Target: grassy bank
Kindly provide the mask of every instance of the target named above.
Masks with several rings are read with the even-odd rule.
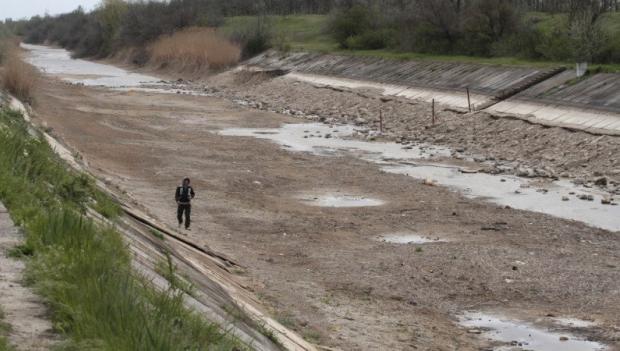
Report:
[[[327,15],[291,15],[289,16],[269,16],[268,20],[272,28],[273,42],[274,47],[278,49],[289,49],[295,51],[310,51],[346,55],[378,57],[387,59],[404,60],[422,60],[448,62],[452,62],[539,67],[564,66],[572,67],[575,63],[571,62],[534,60],[516,57],[482,57],[459,55],[446,55],[396,51],[387,49],[375,50],[346,50],[339,48],[338,44],[328,33],[327,28],[329,19]],[[224,34],[230,34],[241,28],[251,27],[257,17],[248,16],[228,17],[221,29]],[[535,17],[537,25],[544,32],[548,33],[558,26],[564,15],[551,15],[539,13],[532,13],[527,16]],[[620,38],[620,12],[608,15],[603,24],[612,38]],[[620,64],[598,64],[590,67],[607,72],[620,72]]]
[[[6,336],[10,329],[9,325],[5,322],[5,317],[4,313],[0,308],[0,351],[13,351],[13,349],[9,343],[6,337]]]
[[[236,341],[183,306],[183,292],[175,288],[165,291],[156,291],[150,282],[131,269],[129,253],[119,233],[112,228],[102,227],[82,215],[87,207],[95,208],[109,219],[119,215],[119,209],[106,196],[96,189],[89,177],[70,171],[45,142],[29,133],[27,124],[18,113],[0,109],[0,198],[9,210],[14,221],[25,229],[26,237],[25,244],[15,250],[14,254],[23,256],[27,261],[27,280],[39,294],[45,298],[51,307],[54,329],[69,340],[60,348],[71,350],[233,350]]]

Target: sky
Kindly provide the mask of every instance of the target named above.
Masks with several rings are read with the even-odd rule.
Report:
[[[88,11],[94,8],[101,0],[0,0],[0,20],[3,20],[7,18],[17,19],[28,18],[35,15],[43,15],[47,13],[52,15],[69,12],[81,5],[84,9]]]

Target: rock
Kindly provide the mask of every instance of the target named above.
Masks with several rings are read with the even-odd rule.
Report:
[[[535,172],[533,169],[525,167],[519,167],[517,170],[517,176],[524,177],[533,177],[535,176]]]
[[[569,338],[565,336],[562,336],[558,339],[561,341],[568,341],[569,339]]]
[[[612,202],[613,201],[609,198],[606,197],[601,199],[601,204],[608,205],[610,205]]]
[[[362,125],[367,124],[367,121],[363,118],[359,117],[355,119],[354,123],[357,125]]]
[[[479,329],[470,329],[469,328],[468,333],[473,334],[480,334],[483,332]]]
[[[602,177],[595,180],[594,184],[601,187],[607,186],[608,182],[607,178],[606,177]]]
[[[429,178],[425,179],[424,184],[424,185],[433,186],[435,185],[435,181],[433,180],[434,179]]]
[[[333,137],[332,136],[330,133],[326,133],[328,134],[325,134],[324,138],[328,139]]]
[[[562,201],[569,201],[569,197],[565,196],[563,196],[562,199]]]

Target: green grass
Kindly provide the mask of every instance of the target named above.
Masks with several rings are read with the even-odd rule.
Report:
[[[337,43],[327,34],[325,28],[327,24],[327,16],[323,15],[292,15],[290,16],[268,16],[267,20],[272,26],[276,41],[283,41],[290,45],[291,50],[330,52],[337,49]],[[227,17],[224,25],[221,29],[223,33],[229,35],[235,32],[249,27],[256,21],[256,17],[252,16]]]
[[[47,143],[29,134],[27,125],[18,113],[0,109],[0,198],[8,208],[13,219],[25,229],[26,241],[19,251],[28,253],[26,275],[27,281],[47,302],[51,308],[54,329],[68,339],[60,348],[70,350],[231,350],[239,346],[233,338],[184,307],[184,291],[174,286],[165,291],[157,291],[151,282],[132,269],[130,254],[119,233],[110,227],[103,227],[82,215],[88,206],[96,207],[112,220],[119,213],[112,201],[94,187],[92,180],[86,176],[72,172],[53,152]]]
[[[523,59],[514,57],[479,57],[459,55],[446,55],[426,54],[410,52],[402,52],[390,50],[346,50],[340,49],[335,41],[331,38],[326,29],[329,16],[323,15],[291,15],[289,16],[269,16],[268,21],[272,24],[276,48],[286,47],[294,51],[309,51],[345,55],[379,57],[384,59],[453,62],[499,65],[539,67],[539,68],[565,66],[572,68],[575,64],[571,62],[554,62]],[[541,13],[531,13],[527,15],[535,20],[536,25],[548,33],[565,21],[565,15],[552,15]],[[249,27],[257,18],[250,16],[228,17],[221,29],[223,33],[229,35],[240,29]],[[603,26],[612,38],[620,38],[620,13],[607,14],[603,22]],[[608,72],[620,72],[620,63],[618,64],[591,65],[592,69]]]
[[[14,349],[9,343],[7,338],[6,337],[6,336],[10,330],[10,325],[8,325],[5,321],[4,323],[5,316],[4,311],[3,312],[0,308],[0,351],[13,351]]]

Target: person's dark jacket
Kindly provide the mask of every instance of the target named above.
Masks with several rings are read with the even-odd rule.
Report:
[[[179,204],[183,204],[185,205],[190,204],[192,199],[195,197],[195,193],[192,187],[190,186],[185,187],[181,186],[180,186],[176,188],[175,199]]]

